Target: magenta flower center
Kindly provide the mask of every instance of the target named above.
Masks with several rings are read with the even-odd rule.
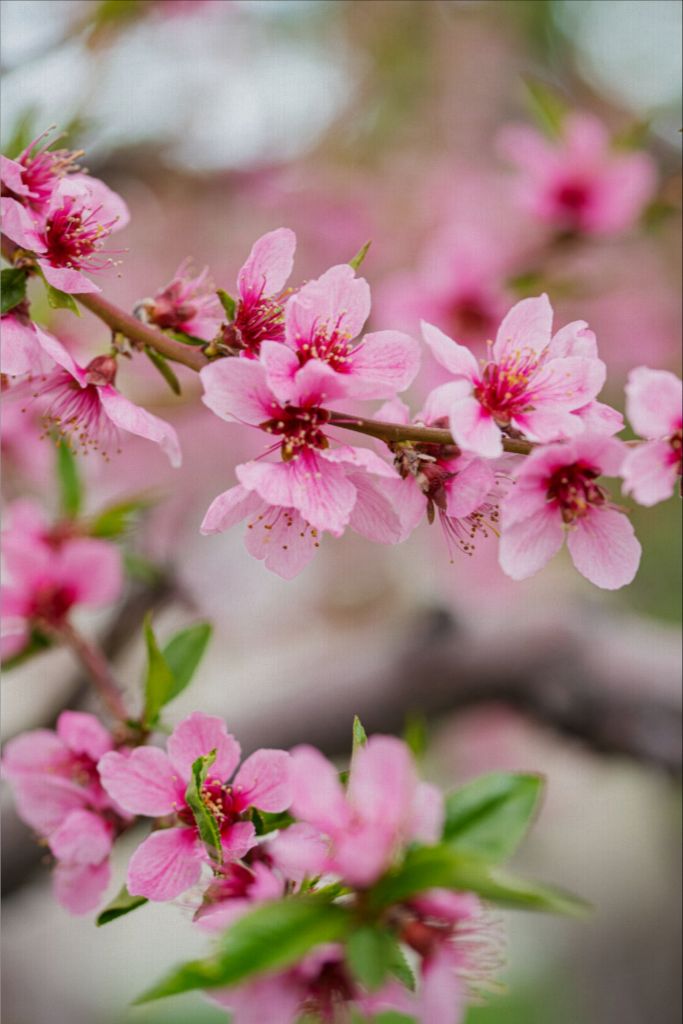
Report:
[[[229,825],[235,820],[239,813],[236,809],[232,786],[217,779],[208,779],[202,788],[201,797],[202,801],[215,820],[219,828]],[[195,826],[195,819],[191,809],[187,805],[177,812],[179,820],[188,825]]]
[[[73,587],[59,583],[51,582],[45,582],[37,587],[32,596],[29,617],[52,626],[58,626],[62,623],[77,599],[77,595]]]
[[[459,296],[449,309],[449,320],[453,337],[471,337],[483,339],[490,335],[495,323],[487,304],[484,299],[473,293]]]
[[[604,506],[607,500],[607,494],[595,481],[600,475],[599,470],[580,462],[556,470],[549,479],[547,485],[547,500],[556,504],[560,511],[564,523],[571,524],[588,515],[592,509]]]
[[[102,269],[110,261],[97,258],[97,253],[113,228],[114,220],[105,225],[99,222],[96,210],[91,210],[80,205],[73,197],[66,196],[61,206],[52,212],[45,226],[45,241],[48,259],[54,266],[74,268],[78,269],[84,267],[91,270]]]
[[[259,297],[248,301],[240,300],[234,322],[226,328],[224,341],[230,346],[246,352],[254,357],[258,356],[262,341],[284,341],[284,306],[282,302],[272,298]]]
[[[672,451],[672,462],[676,467],[678,475],[683,475],[683,430],[680,429],[673,434],[669,440],[670,447]]]
[[[513,417],[533,408],[531,403],[530,382],[539,367],[539,359],[532,350],[519,350],[497,362],[488,362],[485,366],[481,377],[474,390],[474,396],[491,415],[499,426],[508,427]]]
[[[561,185],[557,190],[555,194],[555,201],[559,207],[567,213],[570,217],[579,218],[590,202],[590,190],[584,183],[576,181],[577,182],[567,182]]]
[[[310,340],[297,340],[299,362],[302,366],[312,359],[317,359],[327,363],[337,372],[348,372],[348,363],[349,357],[354,348],[352,336],[342,330],[342,315],[330,329],[327,325],[318,325]]]
[[[299,407],[291,405],[277,406],[274,402],[273,407],[274,414],[272,418],[260,424],[261,428],[271,434],[282,435],[281,454],[284,461],[290,461],[298,456],[305,448],[328,448],[328,441],[322,429],[329,420],[329,414],[327,410],[315,407]]]
[[[44,417],[47,428],[55,427],[60,433],[73,439],[84,449],[92,448],[101,450],[105,457],[110,447],[117,443],[117,431],[113,424],[104,413],[98,388],[112,384],[116,373],[116,362],[111,356],[100,356],[92,360],[85,368],[86,386],[82,386],[70,373],[62,369],[55,370],[36,394],[53,396]]]
[[[326,1021],[334,1020],[339,1007],[347,1003],[354,998],[355,993],[353,984],[343,964],[338,961],[330,961],[322,965],[317,976],[308,982],[308,993],[301,1007],[306,1014],[317,1015]]]

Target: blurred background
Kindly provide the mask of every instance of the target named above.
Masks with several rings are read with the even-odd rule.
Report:
[[[373,288],[373,326],[414,331],[421,315],[477,347],[490,337],[502,312],[522,295],[548,290],[560,324],[588,319],[610,369],[607,399],[621,409],[627,369],[640,364],[680,371],[680,142],[681,4],[673,0],[7,0],[2,4],[3,150],[13,154],[53,122],[69,130],[68,146],[87,149],[86,167],[126,197],[132,222],[119,236],[122,263],[101,281],[106,295],[128,308],[165,285],[184,256],[209,267],[217,285],[233,292],[236,273],[259,234],[286,224],[298,233],[295,284],[349,259],[370,238],[373,244],[362,271]],[[575,574],[564,554],[535,580],[513,585],[497,568],[494,541],[451,561],[439,528],[424,525],[400,548],[381,548],[352,535],[324,544],[314,564],[289,584],[270,574],[244,551],[241,529],[204,539],[197,528],[211,499],[234,483],[234,465],[255,451],[253,441],[203,408],[197,378],[179,368],[183,396],[174,397],[153,367],[138,359],[120,376],[123,389],[175,423],[184,450],[183,469],[171,472],[160,452],[131,438],[112,464],[86,467],[89,509],[136,494],[154,501],[126,542],[131,580],[122,606],[84,621],[101,636],[132,695],[142,675],[141,617],[152,606],[160,636],[196,618],[211,617],[217,632],[195,683],[173,706],[174,722],[196,707],[223,715],[246,749],[313,741],[334,756],[348,752],[353,713],[371,730],[427,732],[424,772],[447,787],[481,772],[503,768],[542,771],[549,791],[537,827],[517,860],[519,869],[570,887],[596,904],[592,918],[580,923],[510,914],[506,993],[470,1013],[467,1024],[671,1024],[680,1020],[680,513],[677,499],[633,515],[645,553],[637,581],[621,593],[598,592]],[[3,794],[4,890],[4,1024],[208,1024],[226,1017],[197,997],[129,1010],[130,1000],[169,964],[200,952],[207,945],[178,906],[150,906],[97,932],[91,920],[72,918],[52,902],[42,852]],[[557,243],[516,204],[512,170],[501,160],[497,139],[503,125],[537,118],[550,98],[599,116],[624,145],[642,145],[658,164],[658,192],[633,228],[618,236]],[[52,722],[61,707],[89,707],[88,695],[67,652],[49,652],[4,676],[2,737]],[[8,397],[3,413],[4,498],[52,493],[53,454]],[[101,322],[48,310],[36,294],[37,313],[76,353],[96,355],[109,340]],[[412,396],[415,409],[439,375],[427,354]],[[118,850],[112,894],[121,883],[135,834]]]

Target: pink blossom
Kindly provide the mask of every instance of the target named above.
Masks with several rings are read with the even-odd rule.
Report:
[[[20,510],[21,520],[3,534],[3,558],[9,579],[0,590],[3,622],[3,655],[15,654],[26,645],[33,627],[59,629],[73,610],[79,606],[100,607],[111,603],[119,597],[123,583],[121,556],[117,547],[105,541],[46,530],[34,507],[22,501],[9,509]]]
[[[207,532],[216,532],[249,515],[264,515],[267,526],[273,523],[271,507],[284,510],[275,532],[278,539],[291,536],[289,529],[306,535],[294,554],[277,560],[284,572],[293,574],[309,560],[316,542],[314,534],[305,530],[299,518],[291,516],[294,509],[312,530],[329,532],[339,537],[348,525],[374,540],[395,543],[400,535],[400,524],[389,503],[367,475],[393,479],[396,472],[371,451],[345,445],[331,450],[325,430],[330,416],[320,403],[338,392],[337,376],[331,368],[312,360],[297,377],[288,401],[282,402],[270,386],[266,369],[259,360],[230,359],[218,360],[201,370],[205,404],[221,418],[246,423],[264,430],[268,435],[281,438],[271,450],[279,449],[282,461],[275,463],[257,460],[238,466],[235,472],[243,489],[256,493],[264,504],[258,511],[255,499],[246,497],[244,490],[227,492],[214,501],[202,527]],[[263,355],[285,347],[269,341],[261,345]],[[276,572],[274,556],[265,555]]]
[[[626,456],[622,469],[625,492],[632,494],[641,505],[651,506],[671,496],[682,473],[683,425],[682,405],[683,395],[681,380],[669,371],[655,370],[642,366],[630,371],[626,388],[628,418],[636,431],[649,441],[631,449]]]
[[[258,356],[262,341],[284,341],[284,314],[287,295],[284,289],[292,270],[296,241],[295,233],[286,228],[279,228],[264,235],[255,242],[245,263],[240,270],[237,281],[238,297],[234,322],[225,328],[223,341],[235,351],[252,358]]]
[[[281,898],[285,893],[285,879],[275,874],[263,860],[257,860],[253,863],[231,862],[222,866],[220,873],[212,882],[204,893],[202,904],[193,918],[205,930],[211,932],[222,932],[241,916],[260,903]]]
[[[12,784],[19,816],[44,839],[57,862],[54,877],[55,896],[59,903],[73,914],[85,913],[97,906],[110,878],[109,854],[115,837],[128,821],[127,817],[102,789],[97,769],[98,760],[113,747],[112,737],[94,716],[86,713],[66,711],[59,716],[55,732],[43,728],[22,734],[5,745],[2,763],[3,774]]]
[[[0,372],[11,377],[26,375],[39,376],[47,372],[54,367],[54,362],[41,344],[41,337],[45,334],[29,318],[26,305],[23,303],[2,317],[2,345],[0,351]]]
[[[214,283],[209,276],[208,267],[195,277],[190,274],[191,261],[187,258],[178,267],[171,281],[155,295],[154,299],[146,300],[143,304],[149,322],[163,329],[172,329],[208,341],[215,338],[225,317],[224,310],[217,296]]]
[[[623,231],[633,225],[654,193],[656,185],[656,167],[651,157],[644,153],[618,151],[604,125],[594,116],[583,113],[572,113],[565,118],[561,139],[552,142],[530,126],[511,125],[503,129],[500,140],[503,153],[519,170],[520,180],[518,192],[520,203],[542,221],[563,230],[578,231],[590,234],[608,234]]]
[[[177,726],[168,740],[166,753],[156,748],[139,747],[129,753],[111,752],[102,759],[99,769],[105,790],[128,812],[155,818],[173,815],[174,826],[154,831],[137,849],[129,863],[128,886],[130,892],[157,901],[172,900],[198,881],[204,864],[212,863],[212,857],[200,837],[194,816],[185,796],[194,761],[215,751],[215,758],[201,793],[201,798],[213,816],[221,836],[221,851],[213,851],[214,862],[239,860],[256,844],[255,826],[243,816],[251,806],[269,812],[285,811],[290,803],[288,755],[280,750],[258,750],[244,761],[233,781],[229,782],[240,760],[240,747],[221,719],[195,712]]]
[[[474,550],[474,541],[477,535],[487,537],[490,531],[496,533],[499,514],[497,502],[499,496],[496,473],[490,462],[460,451],[457,446],[424,443],[394,446],[394,464],[401,479],[389,484],[402,525],[402,540],[409,536],[425,515],[431,525],[437,513],[450,551],[453,544],[470,556]],[[448,424],[444,402],[448,394],[447,389],[437,388],[427,400],[425,407],[415,418],[417,424],[446,428]],[[397,423],[410,423],[409,410],[398,398],[380,408],[377,419]]]
[[[515,485],[502,507],[502,533],[499,551],[500,567],[517,581],[534,575],[560,550],[566,534],[569,552],[578,571],[597,586],[607,589],[617,589],[631,582],[639,565],[641,550],[628,517],[610,502],[608,493],[596,480],[603,474],[614,476],[620,473],[626,452],[625,446],[615,438],[586,434],[569,441],[540,448],[525,458],[515,478]]]
[[[45,212],[55,189],[61,179],[68,174],[74,174],[79,170],[76,161],[81,154],[64,149],[56,150],[50,148],[53,143],[48,137],[52,132],[48,129],[31,142],[14,161],[2,155],[0,159],[0,178],[3,194],[10,197],[39,215]]]
[[[419,352],[417,343],[407,335],[396,331],[374,332],[355,342],[370,312],[370,291],[366,280],[356,277],[352,267],[345,264],[333,267],[319,278],[307,283],[286,303],[284,345],[263,347],[261,358],[267,371],[269,385],[278,399],[283,402],[290,401],[298,389],[298,381],[310,376],[310,364],[328,368],[335,383],[335,394],[361,399],[388,398],[410,386],[419,368]]]
[[[116,358],[110,355],[96,357],[84,367],[79,366],[60,342],[36,328],[42,348],[58,366],[46,378],[35,394],[51,398],[45,414],[47,424],[55,427],[64,435],[70,437],[84,449],[100,450],[105,456],[118,441],[119,429],[158,443],[174,467],[180,465],[181,455],[177,435],[172,426],[126,398],[113,386],[117,370]]]
[[[324,867],[353,885],[364,887],[371,885],[389,867],[407,844],[414,840],[430,843],[438,840],[443,818],[443,803],[441,795],[435,787],[418,781],[410,752],[406,745],[393,737],[373,736],[354,755],[347,787],[344,791],[335,768],[313,747],[301,746],[292,750],[292,812],[299,819],[317,828],[329,843],[329,852]]]
[[[453,341],[432,325],[423,324],[423,335],[436,358],[457,380],[444,385],[443,399],[448,402],[450,429],[460,449],[490,458],[502,455],[502,436],[505,431],[517,431],[532,440],[545,442],[575,435],[584,429],[578,411],[593,401],[605,383],[606,367],[597,357],[595,337],[583,321],[572,322],[552,336],[552,308],[546,294],[518,302],[503,319],[488,359],[481,367],[469,350]]]
[[[82,271],[95,272],[111,264],[111,259],[103,250],[103,245],[108,236],[125,226],[128,216],[124,201],[99,180],[85,176],[72,175],[59,180],[50,197],[44,217],[38,221],[26,207],[13,198],[2,197],[2,231],[17,245],[35,254],[38,265],[48,283],[59,290],[69,293],[91,293],[101,290]]]

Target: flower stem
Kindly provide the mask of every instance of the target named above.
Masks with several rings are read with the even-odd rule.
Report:
[[[451,433],[445,429],[409,424],[398,424],[366,418],[349,414],[330,411],[330,425],[356,431],[390,443],[414,442],[418,443],[453,446],[455,442]],[[532,442],[522,439],[504,438],[503,447],[506,452],[529,455],[535,446]]]
[[[122,722],[126,722],[129,716],[118,685],[112,674],[108,661],[100,648],[83,637],[70,622],[65,622],[58,627],[57,635],[76,656],[103,702],[113,717]]]

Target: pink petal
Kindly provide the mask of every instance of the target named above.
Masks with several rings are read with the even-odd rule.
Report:
[[[407,404],[400,399],[396,397],[384,403],[376,412],[375,418],[382,421],[400,424],[408,424],[410,421],[410,410]]]
[[[47,282],[59,290],[69,294],[85,294],[98,293],[102,290],[93,282],[78,270],[72,268],[56,267],[43,258],[38,260],[39,265]]]
[[[211,363],[199,372],[204,390],[202,401],[217,415],[223,419],[258,425],[277,414],[279,406],[268,384],[265,367],[255,360],[232,358],[226,358]]]
[[[405,541],[421,522],[425,515],[427,508],[426,498],[416,482],[415,478],[410,475],[404,479],[398,479],[394,481],[387,481],[384,487],[393,498],[393,506],[399,517],[401,524],[401,531],[399,542]]]
[[[11,312],[2,317],[2,346],[0,350],[0,371],[10,376],[17,376],[25,374],[39,375],[47,372],[54,366],[40,344],[33,325],[23,323],[15,313]]]
[[[199,712],[193,712],[176,727],[167,742],[168,756],[173,767],[183,780],[190,780],[194,760],[209,754],[212,750],[216,750],[216,757],[209,770],[209,777],[224,781],[231,777],[240,759],[240,744],[228,731],[224,719]]]
[[[438,362],[454,375],[471,381],[476,380],[479,374],[479,366],[475,357],[469,349],[452,340],[439,329],[431,324],[422,321],[422,336]]]
[[[564,532],[561,518],[558,512],[544,508],[528,518],[503,528],[499,545],[499,563],[504,572],[513,579],[522,580],[534,575],[561,549],[564,538]]]
[[[588,328],[587,322],[579,320],[566,325],[555,334],[550,344],[548,352],[551,358],[573,357],[592,358],[598,358],[596,337],[593,331]]]
[[[418,783],[416,790],[410,817],[408,832],[406,838],[428,844],[435,844],[441,837],[444,821],[444,798],[438,787],[425,783]]]
[[[200,527],[201,534],[212,534],[225,531],[240,522],[246,517],[255,513],[264,506],[263,500],[256,494],[248,490],[241,485],[237,485],[216,497],[209,507]]]
[[[327,759],[315,748],[305,745],[294,748],[291,753],[290,768],[292,791],[292,802],[291,809],[294,816],[325,831],[344,828],[349,819],[349,812],[337,772]]]
[[[123,586],[123,570],[120,550],[112,543],[91,538],[69,540],[56,554],[53,573],[63,583],[71,586],[79,603],[94,607],[99,607],[113,602],[120,596]]]
[[[283,289],[292,271],[296,241],[294,232],[286,228],[279,228],[264,235],[255,242],[246,261],[238,274],[238,287],[240,295],[245,301],[263,296],[271,296]]]
[[[90,209],[96,209],[98,221],[103,224],[107,224],[113,221],[112,232],[118,231],[125,227],[130,221],[130,212],[123,198],[108,187],[103,181],[86,174],[77,173],[70,176],[71,182],[79,183],[87,189],[88,197],[87,201]]]
[[[195,830],[190,828],[172,828],[153,832],[135,851],[129,863],[127,877],[127,886],[131,895],[140,895],[154,901],[166,901],[176,898],[197,882],[201,874],[204,853],[200,843],[196,839]]]
[[[233,1012],[230,1020],[237,1024],[295,1024],[305,992],[292,975],[285,973],[278,975],[261,978],[236,987],[223,990],[211,989],[210,1000]]]
[[[24,167],[21,164],[5,156],[0,156],[0,180],[7,190],[22,196],[28,196],[31,194],[28,186],[24,183],[23,178]]]
[[[99,388],[99,396],[104,412],[116,426],[131,433],[159,444],[162,450],[167,456],[172,466],[179,467],[182,460],[179,442],[176,432],[171,425],[126,398],[110,385]]]
[[[172,813],[184,803],[184,793],[188,776],[179,776],[164,752],[154,747],[138,747],[126,755],[115,751],[105,754],[98,764],[98,770],[104,789],[120,806],[130,813],[156,817]]]
[[[44,351],[50,358],[75,378],[82,387],[86,386],[85,373],[84,369],[76,364],[69,352],[61,342],[52,335],[44,331],[36,325],[34,325],[36,335],[40,344]]]
[[[254,494],[254,498],[262,512],[251,521],[245,534],[245,545],[250,554],[257,559],[263,560],[266,568],[285,579],[291,579],[304,569],[314,556],[319,545],[319,533],[308,524],[295,509],[279,508],[267,505],[258,495]]]
[[[390,480],[396,480],[398,475],[394,467],[369,448],[361,448],[342,444],[334,448],[324,449],[319,452],[320,457],[329,462],[355,467],[368,473]]]
[[[111,734],[94,715],[88,713],[71,711],[67,711],[61,713],[58,719],[56,728],[57,734],[70,750],[77,754],[85,754],[96,762],[114,746]]]
[[[493,354],[496,360],[500,362],[506,354],[519,350],[530,350],[539,355],[549,344],[551,339],[553,311],[546,293],[538,297],[524,299],[519,302],[506,314],[499,328],[493,348]]]
[[[471,387],[469,383],[463,380],[457,380],[440,385],[430,392],[421,411],[417,415],[416,420],[432,426],[436,421],[449,418],[451,410],[456,402],[471,395]]]
[[[604,385],[606,377],[606,366],[601,360],[578,357],[567,357],[549,360],[531,383],[531,398],[534,405],[540,405],[541,401],[563,406],[570,409],[579,408],[595,398]]]
[[[338,374],[329,364],[317,359],[311,359],[296,373],[289,399],[294,405],[306,406],[327,404],[333,399],[347,394],[348,378],[344,375]]]
[[[267,378],[267,384],[281,404],[291,400],[295,387],[294,383],[296,375],[301,365],[296,353],[290,348],[280,342],[265,341],[261,344],[259,360],[265,369]]]
[[[495,474],[488,462],[475,458],[468,461],[466,456],[461,456],[454,464],[455,476],[446,482],[447,515],[457,518],[463,518],[469,515],[477,509],[489,495],[495,483]]]
[[[363,821],[379,825],[389,833],[397,829],[409,817],[417,785],[417,778],[412,757],[406,744],[393,736],[371,736],[366,745],[355,751],[347,788],[347,800]]]
[[[381,331],[366,335],[361,343],[350,354],[347,364],[347,394],[360,399],[388,398],[397,392],[405,390],[413,381],[419,369],[420,363],[420,354],[418,344],[408,335],[395,331]]]
[[[603,169],[599,184],[598,199],[592,212],[591,229],[597,232],[614,232],[626,229],[634,224],[655,192],[657,185],[657,165],[648,153],[631,153],[615,158]]]
[[[624,429],[624,420],[621,413],[604,403],[596,401],[592,401],[579,409],[574,410],[572,414],[579,418],[585,431],[606,434],[611,436],[620,432]]]
[[[55,898],[59,904],[71,913],[76,915],[85,914],[95,909],[99,904],[111,878],[111,867],[109,861],[106,860],[98,864],[74,864],[68,863],[58,864],[54,872],[54,890]]]
[[[230,860],[241,860],[256,844],[256,832],[253,823],[248,821],[237,821],[221,832],[221,843],[224,856]]]
[[[351,339],[359,334],[370,313],[370,289],[364,278],[356,278],[353,268],[345,264],[332,267],[319,278],[309,282],[288,302],[285,315],[285,329],[288,343],[296,348],[314,338],[317,331],[326,331],[328,335],[335,330]]]
[[[624,514],[612,509],[605,508],[595,510],[577,523],[576,527],[569,532],[567,544],[576,569],[590,581],[601,588],[613,590],[632,582],[639,566],[642,549],[636,537],[630,520]]]
[[[65,778],[25,774],[14,778],[13,785],[16,806],[20,818],[42,835],[46,835],[60,826],[69,813],[83,808],[88,802],[88,790]]]
[[[85,810],[75,810],[70,813],[59,827],[49,835],[48,845],[51,851],[58,860],[80,865],[101,863],[109,854],[112,847],[112,828],[100,816]]]
[[[464,451],[468,451],[486,458],[495,458],[503,454],[503,449],[500,429],[491,416],[473,396],[459,399],[452,405],[449,420],[451,432],[457,445]]]
[[[14,199],[3,196],[0,200],[0,211],[2,219],[2,231],[9,239],[22,248],[35,252],[44,252],[45,248],[43,239],[37,229],[35,221],[27,209]]]
[[[338,830],[335,835],[335,841],[330,865],[335,874],[339,874],[347,882],[354,886],[364,888],[373,884],[382,873],[388,868],[396,850],[398,835],[394,830],[386,828],[383,824],[370,821],[366,821],[352,825],[344,831]]]
[[[289,754],[282,750],[260,749],[248,757],[241,766],[235,778],[233,788],[236,812],[240,813],[252,806],[267,812],[280,812],[287,809],[291,801],[291,789],[289,777]]]
[[[566,408],[548,402],[533,410],[515,415],[511,419],[511,425],[530,440],[546,443],[573,437],[582,432],[584,428],[581,418]]]
[[[45,729],[37,729],[19,735],[5,743],[3,750],[2,765],[3,776],[12,779],[18,775],[28,772],[33,774],[52,773],[57,769],[64,769],[70,762],[70,753],[62,739],[53,731]]]
[[[630,450],[623,463],[622,472],[624,483],[624,492],[632,495],[639,504],[650,507],[668,498],[673,494],[680,475],[671,445],[666,441],[651,441]]]
[[[654,439],[667,438],[681,428],[683,396],[683,382],[672,373],[642,366],[630,371],[626,387],[627,415],[635,431],[643,437]]]
[[[423,963],[421,986],[417,997],[418,1009],[418,1019],[421,1024],[459,1024],[463,1021],[466,1006],[464,984],[455,971],[455,965],[446,948]]]
[[[349,473],[348,478],[356,489],[356,499],[349,522],[350,528],[368,539],[377,543],[396,544],[402,539],[403,530],[401,520],[393,505],[390,492],[380,484],[372,481],[367,475],[360,473]]]
[[[268,842],[267,850],[276,868],[288,879],[300,884],[306,876],[312,878],[323,873],[326,865],[329,844],[322,838],[318,830],[311,825],[300,823],[296,823],[279,832],[274,839]]]

